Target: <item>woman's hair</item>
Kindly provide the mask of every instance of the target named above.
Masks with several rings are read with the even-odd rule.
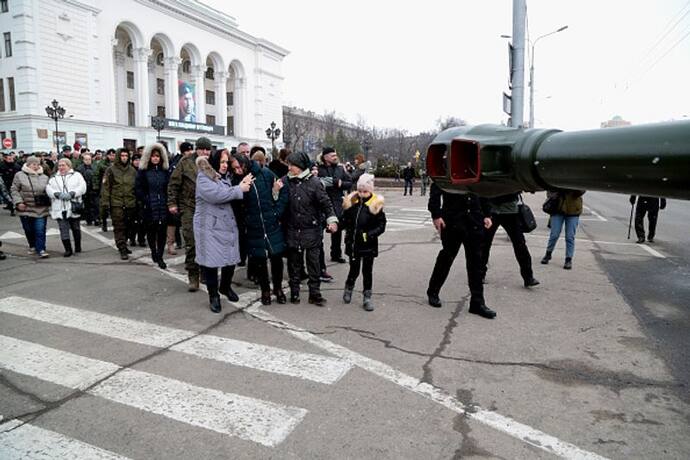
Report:
[[[287,157],[292,153],[290,149],[286,148],[281,148],[279,152],[279,160],[285,162],[287,161]]]
[[[71,160],[70,160],[66,158],[63,158],[58,161],[58,165],[61,163],[65,163],[70,169],[72,168],[72,164]],[[28,161],[27,162],[28,164]]]
[[[362,153],[358,153],[354,158],[355,161],[359,163],[359,164],[364,163],[365,159],[364,155]]]
[[[250,168],[250,160],[245,156],[241,154],[232,154],[232,159],[236,160],[245,172],[248,172]]]
[[[218,172],[220,168],[220,163],[223,155],[226,155],[230,161],[230,152],[226,149],[222,149],[213,151],[209,157],[209,162],[213,169]]]
[[[29,156],[26,160],[25,163],[27,166],[34,163],[39,164],[40,164],[40,161],[38,157],[31,155],[33,156]]]

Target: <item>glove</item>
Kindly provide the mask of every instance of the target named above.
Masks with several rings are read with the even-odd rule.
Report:
[[[630,200],[631,205],[634,205],[636,200],[636,196],[635,195],[631,195],[629,200]]]
[[[69,192],[70,198],[74,198],[76,195],[77,194],[73,191],[71,191]]]
[[[64,200],[69,200],[73,197],[67,192],[61,192],[59,198],[59,199]]]
[[[322,177],[320,179],[324,187],[328,188],[333,186],[333,178],[331,177]]]
[[[60,199],[61,192],[56,192],[55,191],[54,196],[56,199]]]

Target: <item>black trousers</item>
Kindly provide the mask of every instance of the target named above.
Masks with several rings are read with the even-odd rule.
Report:
[[[404,184],[404,195],[407,195],[408,193],[408,187],[409,189],[409,194],[412,195],[413,193],[413,181],[411,180],[405,179]]]
[[[146,232],[148,243],[151,253],[152,260],[155,261],[162,260],[167,240],[167,223],[164,221],[160,222],[156,221],[148,221],[146,224]]]
[[[372,290],[373,278],[373,272],[374,256],[363,256],[361,257],[350,257],[350,264],[346,282],[346,288],[353,289],[361,270],[363,278],[363,291]]]
[[[342,229],[340,224],[336,232],[331,233],[331,246],[330,251],[331,259],[337,259],[342,257]]]
[[[648,226],[648,239],[654,239],[659,209],[658,204],[650,204],[640,200],[638,200],[635,213],[635,230],[638,238],[645,239],[644,218],[646,213],[649,225]]]
[[[427,290],[429,294],[438,295],[440,290],[447,278],[451,267],[459,251],[460,246],[464,244],[468,282],[471,295],[470,305],[484,304],[482,276],[482,270],[481,247],[483,235],[482,229],[475,230],[467,229],[464,225],[448,226],[448,222],[446,227],[441,233],[442,248],[437,257]]]
[[[320,248],[318,246],[306,249],[289,248],[288,253],[288,263],[289,283],[292,294],[299,293],[300,287],[300,270],[303,265],[306,255],[306,265],[308,276],[308,284],[310,297],[311,296],[320,294],[320,271],[319,254]]]
[[[491,246],[496,232],[499,226],[502,226],[506,231],[512,243],[515,256],[520,268],[521,275],[524,281],[530,281],[533,277],[531,257],[525,241],[524,235],[519,226],[518,214],[498,214],[492,216],[493,224],[491,228],[485,230],[482,247],[482,257],[483,277],[487,272],[487,267],[490,255]]]
[[[91,191],[90,191],[83,195],[84,208],[84,212],[82,216],[87,224],[92,224],[96,220],[98,220],[99,213],[98,208],[98,202],[97,195]]]
[[[234,273],[235,265],[221,267],[221,271],[220,286],[218,280],[218,267],[211,267],[199,266],[199,267],[203,273],[209,296],[214,297],[220,294],[226,294],[231,285],[232,280]]]
[[[282,289],[283,273],[284,267],[282,254],[268,257],[250,257],[249,262],[253,264],[256,276],[257,275],[260,287],[263,292],[270,291],[269,277],[268,272],[268,262],[270,258],[271,272],[271,278],[273,285],[273,290],[277,291]]]

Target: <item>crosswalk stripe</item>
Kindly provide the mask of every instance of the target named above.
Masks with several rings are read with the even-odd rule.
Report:
[[[0,335],[0,367],[74,389],[85,389],[108,376],[112,376],[90,389],[88,393],[109,400],[167,417],[181,422],[237,437],[271,447],[278,446],[301,421],[307,413],[306,409],[281,405],[244,396],[201,387],[176,380],[132,369],[123,369],[117,365],[80,356],[29,342]]]
[[[170,328],[153,324],[54,304],[25,298],[12,296],[0,300],[0,312],[7,313],[57,325],[68,327],[131,342],[163,348],[195,335],[193,332]]]
[[[91,390],[91,394],[190,424],[237,437],[271,447],[279,445],[307,414],[307,409],[286,406],[230,393],[196,386],[175,380],[135,370],[126,369]]]
[[[3,426],[6,431],[0,432],[0,457],[4,460],[22,460],[57,459],[83,459],[106,460],[127,460],[127,458],[106,450],[40,427],[26,424],[11,430]]]
[[[232,364],[310,380],[326,384],[331,384],[337,381],[351,369],[352,365],[346,361],[315,354],[294,352],[278,348],[209,335],[202,335],[174,346],[170,350],[182,352],[205,358],[227,362]]]
[[[178,343],[195,336],[194,332],[171,328],[134,320],[14,296],[0,299],[0,313],[6,313],[131,342],[163,348],[176,344],[171,350],[237,365],[309,380],[330,385],[337,381],[351,369],[353,365],[344,360],[321,355],[292,351],[209,335],[198,336],[186,342]]]
[[[22,374],[34,377],[70,388],[83,390],[119,369],[117,365],[57,350],[40,345],[0,335],[0,367]]]

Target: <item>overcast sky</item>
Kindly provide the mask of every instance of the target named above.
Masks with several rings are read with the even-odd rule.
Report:
[[[291,51],[283,63],[284,103],[315,111],[333,110],[353,123],[361,115],[371,126],[407,129],[411,133],[432,129],[440,116],[457,116],[472,124],[499,123],[508,119],[502,111],[502,92],[508,90],[508,41],[499,35],[512,33],[512,0],[433,0],[409,2],[386,0],[319,1],[315,0],[265,0],[252,2],[235,0],[202,0],[206,3],[237,18],[240,29],[273,42]],[[595,128],[616,114],[636,124],[690,117],[690,0],[527,0],[529,33],[533,40],[566,24],[569,29],[538,41],[535,50],[535,126],[570,130]],[[529,91],[525,89],[525,121],[529,118]]]

